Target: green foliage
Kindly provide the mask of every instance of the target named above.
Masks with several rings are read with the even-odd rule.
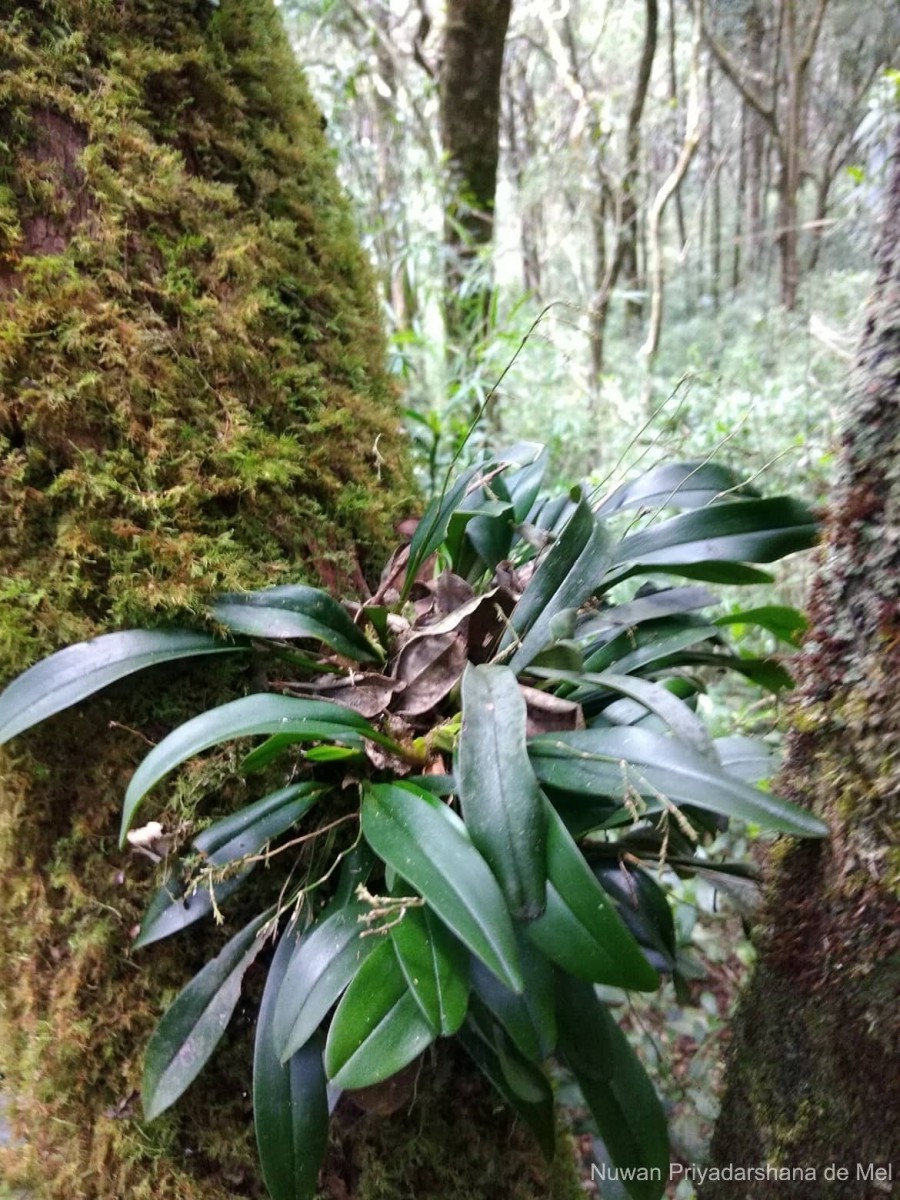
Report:
[[[670,862],[682,876],[711,870],[701,846],[732,815],[796,837],[823,837],[827,828],[803,809],[752,786],[728,769],[736,747],[717,748],[694,712],[708,666],[727,670],[740,662],[724,642],[724,629],[695,613],[716,599],[699,589],[628,583],[637,576],[721,576],[811,545],[816,523],[806,507],[788,498],[759,499],[727,472],[707,464],[678,464],[626,485],[598,506],[580,491],[542,496],[543,449],[521,445],[472,468],[434,500],[407,548],[394,556],[372,603],[347,609],[310,589],[276,588],[210,603],[224,634],[251,632],[262,671],[292,665],[296,679],[275,685],[286,694],[252,693],[202,712],[163,737],[133,774],[125,800],[121,837],[151,850],[169,835],[172,814],[135,830],[137,807],[167,774],[226,741],[263,737],[278,790],[193,836],[193,852],[165,864],[167,879],[144,924],[143,945],[194,922],[167,915],[199,906],[203,917],[240,894],[250,868],[264,860],[278,879],[277,900],[235,935],[174,1000],[148,1047],[143,1088],[144,1115],[155,1118],[180,1098],[213,1052],[238,1001],[242,977],[269,939],[280,938],[257,1029],[254,1096],[263,1175],[273,1197],[313,1197],[328,1085],[353,1091],[386,1086],[438,1039],[455,1036],[552,1156],[555,1126],[547,1060],[556,1053],[575,1073],[614,1163],[653,1168],[668,1160],[665,1120],[652,1083],[595,991],[595,984],[652,992],[663,972],[679,977],[671,913],[664,893],[645,868]],[[0,696],[0,726],[18,731],[135,669],[141,633],[110,634],[77,648],[85,686],[73,692],[70,647],[30,669]],[[616,537],[609,523],[632,509],[643,526]],[[209,644],[185,639],[181,656],[205,655]],[[635,1183],[636,1200],[653,1200],[663,1189]],[[796,628],[800,619],[778,610],[777,627]],[[720,880],[740,869],[716,864]],[[295,639],[320,645],[297,653]],[[660,520],[664,507],[686,510]]]

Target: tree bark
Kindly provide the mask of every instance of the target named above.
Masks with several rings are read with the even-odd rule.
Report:
[[[755,973],[738,1012],[722,1109],[713,1140],[711,1166],[773,1164],[817,1168],[817,1181],[797,1180],[765,1192],[797,1200],[836,1200],[894,1194],[884,1172],[893,1166],[894,1189],[899,1172],[900,1064],[896,1011],[900,971],[900,778],[896,750],[900,727],[897,683],[900,667],[900,546],[894,533],[900,523],[900,184],[899,137],[879,257],[879,273],[856,363],[837,483],[832,497],[811,604],[811,628],[801,662],[787,758],[779,789],[829,822],[832,838],[823,844],[788,845],[779,852],[770,889]],[[702,1200],[747,1200],[760,1195],[760,1186],[711,1181],[701,1191]],[[834,1163],[837,1179],[824,1173]]]
[[[445,244],[447,253],[445,319],[448,341],[465,345],[480,338],[486,330],[491,300],[490,272],[486,265],[480,279],[471,280],[479,257],[492,242],[499,153],[500,88],[505,40],[511,9],[511,0],[448,0],[439,86],[441,137],[448,175],[445,215]]]

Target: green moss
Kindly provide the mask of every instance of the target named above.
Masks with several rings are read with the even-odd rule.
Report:
[[[385,372],[376,297],[313,105],[270,0],[128,0],[0,0],[0,468],[0,683],[60,645],[110,628],[192,618],[210,592],[318,576],[329,585],[343,584],[377,563],[409,494],[391,387]],[[224,934],[214,928],[132,956],[131,937],[154,883],[150,862],[118,852],[115,833],[125,782],[147,746],[185,716],[250,686],[238,668],[219,667],[128,684],[15,743],[0,763],[0,1066],[24,1142],[2,1152],[0,1175],[32,1186],[40,1200],[210,1200],[261,1195],[247,1093],[249,1017],[242,1014],[208,1081],[197,1081],[189,1102],[150,1126],[142,1125],[138,1100],[143,1045],[165,1005]],[[214,764],[176,794],[177,815],[210,796],[227,805],[230,792]]]
[[[523,1125],[510,1121],[509,1111],[485,1080],[473,1072],[465,1055],[452,1044],[442,1044],[425,1058],[419,1079],[405,1103],[387,1117],[360,1111],[348,1097],[337,1112],[337,1133],[324,1172],[347,1180],[355,1200],[492,1200],[574,1200],[583,1195],[570,1137],[559,1129],[557,1154],[551,1164],[537,1156],[533,1136]],[[322,1200],[334,1194],[323,1191]]]
[[[269,0],[211,6],[204,0],[167,0],[118,6],[102,0],[59,0],[51,4],[9,5],[0,32],[0,137],[11,150],[0,170],[7,219],[0,259],[0,501],[7,515],[0,533],[0,577],[7,580],[0,644],[4,673],[18,669],[53,641],[66,642],[103,624],[129,624],[192,609],[211,588],[250,587],[298,576],[318,554],[326,577],[351,574],[353,546],[383,547],[405,491],[395,412],[385,371],[374,289],[337,184],[320,123]]]

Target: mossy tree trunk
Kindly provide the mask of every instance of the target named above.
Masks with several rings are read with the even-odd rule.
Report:
[[[790,845],[775,868],[757,969],[739,1009],[722,1111],[713,1140],[712,1165],[812,1167],[818,1179],[764,1184],[709,1183],[701,1192],[703,1200],[736,1200],[762,1194],[812,1200],[894,1194],[900,1174],[900,1044],[896,1002],[900,985],[900,765],[896,749],[900,735],[900,295],[900,144],[898,140],[876,285],[853,378],[838,482],[832,499],[811,606],[811,632],[803,658],[792,733],[780,790],[809,806],[829,823],[833,836],[823,844]]]
[[[375,290],[335,177],[320,119],[294,63],[272,0],[0,0],[0,376],[0,683],[63,644],[110,629],[195,619],[209,592],[310,578],[345,587],[375,565],[410,497],[392,389],[385,373]],[[252,1002],[240,1011],[211,1068],[179,1105],[149,1126],[140,1121],[142,1047],[163,1010],[226,932],[213,927],[131,954],[131,939],[155,883],[150,862],[118,852],[116,832],[125,782],[148,745],[191,714],[254,686],[239,669],[199,667],[130,679],[12,744],[0,762],[0,1073],[21,1143],[0,1150],[0,1179],[29,1186],[38,1200],[213,1200],[261,1196],[248,1095]],[[330,1197],[562,1196],[573,1179],[552,1183],[488,1093],[445,1066],[437,1090],[418,1085],[428,1103],[385,1123],[377,1115],[339,1114],[337,1142],[323,1183]],[[170,827],[249,798],[226,753],[208,758],[171,791],[161,816]],[[246,986],[250,1001],[261,982],[251,969]],[[459,1118],[456,1140],[449,1140],[449,1115]]]

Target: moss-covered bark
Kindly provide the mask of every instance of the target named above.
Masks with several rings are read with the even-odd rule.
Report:
[[[900,991],[900,692],[900,182],[900,142],[879,261],[880,270],[853,379],[838,482],[832,499],[811,606],[811,633],[803,657],[789,751],[780,790],[813,809],[829,823],[833,835],[826,844],[791,846],[775,865],[758,968],[740,1007],[727,1075],[727,1089],[713,1144],[712,1165],[815,1167],[817,1180],[756,1184],[710,1183],[700,1192],[704,1200],[770,1195],[812,1200],[892,1194],[900,1177],[900,1048],[896,1001]],[[825,1175],[830,1163],[847,1169],[847,1179]],[[871,1167],[893,1170],[893,1183],[870,1172]]]
[[[384,367],[375,293],[335,178],[323,131],[269,0],[0,0],[0,683],[62,644],[116,627],[191,620],[209,593],[319,576],[328,585],[355,581],[377,558],[409,497],[396,414]],[[247,973],[247,999],[212,1064],[182,1102],[149,1126],[141,1121],[139,1095],[142,1049],[165,1006],[226,933],[211,926],[132,954],[132,936],[154,885],[152,864],[117,850],[118,815],[127,778],[147,747],[185,717],[249,687],[241,667],[200,665],[145,673],[15,741],[0,759],[0,1086],[12,1102],[20,1145],[0,1151],[0,1181],[28,1185],[37,1200],[216,1200],[261,1197],[248,1094],[253,1005],[265,965]],[[387,1121],[342,1102],[322,1196],[363,1200],[574,1197],[580,1193],[566,1150],[550,1169],[487,1088],[456,1067],[421,1077],[417,1101]],[[164,818],[171,825],[248,798],[228,752],[194,766],[169,795]]]
[[[358,577],[357,554],[376,560],[408,498],[397,414],[385,368],[375,292],[335,177],[323,131],[270,0],[42,0],[0,2],[0,683],[57,646],[110,628],[189,618],[211,591],[320,576],[326,583]],[[259,1196],[247,1087],[246,1028],[219,1057],[216,1078],[176,1112],[146,1129],[139,1123],[140,1052],[154,1023],[202,953],[202,935],[132,958],[129,937],[153,886],[151,864],[118,854],[114,830],[124,782],[149,740],[243,683],[237,671],[200,668],[171,677],[147,676],[15,743],[0,763],[0,1063],[25,1140],[5,1166],[47,1198]],[[180,802],[190,807],[211,790],[225,803],[221,759],[190,781]]]

